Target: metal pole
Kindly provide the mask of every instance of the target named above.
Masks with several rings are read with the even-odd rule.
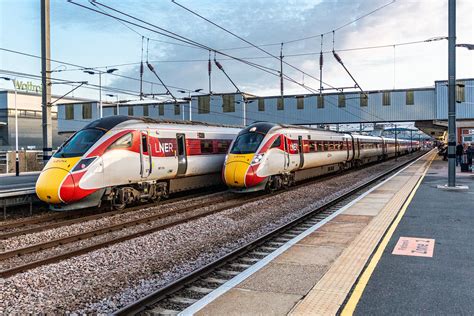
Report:
[[[19,176],[20,171],[19,170],[19,158],[18,131],[18,118],[17,99],[17,93],[16,84],[15,86],[16,78],[14,83],[12,80],[14,86],[15,98],[14,102],[15,104],[15,149],[16,153],[15,168],[15,175],[18,176]]]
[[[283,47],[283,43],[281,43],[280,58],[280,90],[282,106],[284,103],[284,92],[283,75],[283,57],[282,53]]]
[[[456,4],[455,0],[449,0],[448,17],[448,32],[449,36],[448,41],[448,71],[449,75],[448,80],[448,187],[456,187],[455,160],[456,132],[456,107],[455,99],[456,77],[455,66],[456,68],[456,57],[455,53],[456,37]]]
[[[101,78],[102,72],[99,72],[99,117],[101,118],[103,117],[102,108],[102,95]]]
[[[412,136],[412,130],[410,130],[410,151],[413,152],[413,146],[412,141],[413,143]]]
[[[191,96],[189,91],[189,121],[192,121],[192,101]]]
[[[245,128],[246,124],[246,106],[247,102],[244,97],[243,102],[243,125]]]
[[[52,138],[51,105],[50,64],[50,0],[41,0],[41,54],[42,76],[42,125],[43,147],[43,162],[46,163],[52,155]]]
[[[395,154],[396,160],[398,156],[397,135],[397,126],[395,123]]]

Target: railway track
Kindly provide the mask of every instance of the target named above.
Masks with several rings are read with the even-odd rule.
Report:
[[[93,208],[77,211],[62,212],[35,217],[0,225],[0,240],[2,240],[17,236],[24,235],[47,230],[64,226],[71,225],[96,219],[107,217],[133,212],[144,208],[156,206],[163,206],[189,199],[198,198],[206,198],[207,194],[203,196],[203,192],[199,192],[178,197],[162,201],[158,203],[149,203],[132,206],[122,210],[106,211],[105,207],[100,210]],[[225,190],[219,190],[209,194],[211,195]]]
[[[209,264],[197,270],[135,302],[115,312],[115,315],[174,315],[178,314],[214,290],[261,260],[290,240],[302,233],[307,229],[326,219],[342,207],[385,178],[428,153],[413,156],[413,158],[371,179],[323,205],[288,223],[244,245]]]

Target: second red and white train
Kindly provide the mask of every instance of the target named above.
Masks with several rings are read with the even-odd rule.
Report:
[[[393,156],[405,154],[419,149],[419,142],[406,140],[341,133],[317,129],[262,122],[251,125],[241,131],[233,142],[226,158],[223,173],[224,180],[228,187],[238,192],[256,191],[265,189],[271,191],[287,187],[298,181],[376,161],[381,161]]]

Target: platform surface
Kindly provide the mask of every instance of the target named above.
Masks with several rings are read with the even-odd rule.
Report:
[[[431,186],[432,177],[437,177],[437,182],[447,178],[437,173],[443,172],[446,162],[436,160],[429,170],[428,167],[437,156],[432,152],[349,205],[327,223],[319,227],[278,256],[268,264],[232,288],[223,290],[223,294],[212,300],[202,308],[192,311],[199,315],[334,315],[342,311],[349,297],[375,251],[394,221],[409,204],[410,197],[418,195],[439,195],[438,191],[426,193],[426,185]],[[369,301],[363,296],[356,312],[360,314],[385,314],[388,310],[376,299],[372,300],[369,293]],[[385,298],[390,300],[390,291],[380,290],[385,286],[391,286],[394,281],[381,275],[381,279],[371,285],[371,290],[385,293]],[[417,219],[411,225],[421,227],[417,230],[420,235],[429,223]],[[473,252],[471,247],[471,252],[462,259],[466,270],[471,266]],[[451,218],[451,227],[444,230],[463,230],[464,225],[458,227],[456,218]],[[468,202],[459,202],[465,216],[469,210]],[[437,255],[438,247],[436,244],[433,258],[414,258],[420,260],[433,260]],[[387,247],[388,256],[396,257],[391,254],[394,243]],[[442,207],[433,202],[427,210]],[[472,182],[472,176],[466,175],[462,181]],[[421,237],[435,238],[437,243],[438,237],[427,234]],[[457,193],[442,191],[450,197]],[[468,280],[474,280],[472,268]],[[473,199],[472,188],[466,193]],[[429,177],[420,182],[426,173]],[[403,314],[407,314],[407,310],[400,310]],[[451,255],[455,255],[456,251],[452,249]],[[443,214],[444,210],[434,211]],[[411,215],[406,215],[409,222]],[[426,286],[420,282],[419,287]],[[379,309],[371,310],[372,306]],[[397,256],[397,260],[403,257]]]
[[[35,173],[30,173],[20,174],[18,177],[14,175],[2,175],[0,178],[0,193],[7,191],[23,189],[34,189],[36,181],[39,175],[39,171]]]
[[[407,208],[406,212],[394,232],[363,292],[362,296],[355,307],[355,315],[378,315],[387,314],[410,315],[474,315],[474,244],[472,240],[474,236],[474,179],[472,174],[457,173],[457,184],[469,186],[469,190],[453,192],[438,189],[436,185],[444,185],[447,181],[447,162],[437,159],[432,164],[412,201]],[[435,239],[432,256],[412,256],[392,254],[401,237],[414,237],[419,239]]]

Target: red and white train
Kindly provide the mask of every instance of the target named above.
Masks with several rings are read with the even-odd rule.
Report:
[[[223,177],[228,187],[238,192],[256,191],[265,189],[271,191],[290,186],[297,181],[349,168],[370,162],[377,161],[419,149],[418,141],[398,140],[389,138],[347,134],[317,129],[262,122],[253,124],[242,130],[232,144],[226,159],[223,173]]]
[[[239,132],[239,128],[192,122],[158,121],[142,118],[122,116],[112,116],[93,121],[69,138],[52,157],[42,171],[36,183],[36,192],[39,198],[50,205],[52,209],[66,210],[97,206],[108,200],[114,208],[119,209],[130,203],[137,201],[155,200],[174,192],[198,188],[222,183],[221,172],[225,156],[232,141]]]

